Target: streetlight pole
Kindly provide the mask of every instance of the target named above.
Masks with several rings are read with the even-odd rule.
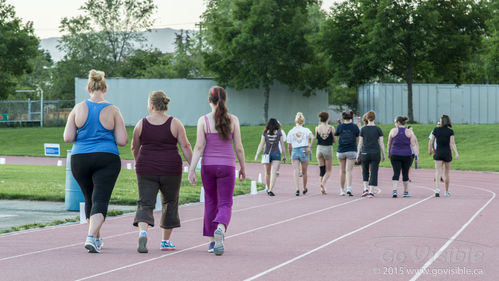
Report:
[[[40,91],[41,100],[40,105],[40,126],[43,127],[44,115],[44,108],[43,103],[44,105],[43,89],[41,87],[37,87],[37,90]]]

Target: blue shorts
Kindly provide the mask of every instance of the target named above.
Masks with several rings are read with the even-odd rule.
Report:
[[[302,147],[293,148],[292,153],[291,160],[297,160],[301,162],[305,162],[308,161],[312,154],[304,152],[306,151],[308,147],[306,146],[304,146]]]
[[[281,153],[271,153],[270,155],[269,153],[270,161],[270,162],[275,161],[281,161]]]

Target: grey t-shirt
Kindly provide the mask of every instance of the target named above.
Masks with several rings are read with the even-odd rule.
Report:
[[[363,137],[363,145],[361,149],[361,153],[379,153],[380,151],[379,143],[378,141],[380,136],[383,136],[383,133],[381,129],[377,126],[365,126],[361,128],[360,132],[360,136]]]
[[[265,146],[264,153],[266,154],[281,153],[281,152],[279,148],[280,139],[282,135],[281,131],[279,129],[277,132],[267,133],[262,134],[265,138]]]

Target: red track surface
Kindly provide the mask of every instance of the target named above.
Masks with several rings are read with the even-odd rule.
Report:
[[[491,173],[452,171],[451,197],[433,198],[433,170],[418,170],[412,173],[411,198],[391,198],[391,169],[380,169],[380,187],[384,190],[375,198],[360,198],[360,168],[354,168],[354,197],[341,197],[337,195],[338,178],[337,167],[333,167],[333,175],[328,183],[328,196],[320,195],[318,184],[318,167],[310,167],[309,194],[298,197],[294,196],[290,165],[281,167],[281,175],[277,180],[274,198],[263,194],[235,197],[233,217],[226,236],[225,254],[220,257],[207,253],[207,241],[202,235],[203,204],[194,204],[180,207],[182,227],[174,231],[172,238],[178,249],[172,252],[159,251],[160,230],[156,227],[149,231],[149,254],[136,253],[138,231],[132,225],[133,215],[107,219],[102,231],[105,245],[101,254],[88,254],[83,247],[87,226],[78,224],[10,234],[0,236],[0,280],[262,280],[417,280],[497,280],[499,275],[499,238],[498,201],[493,193],[498,191],[499,174]],[[260,165],[249,165],[247,174],[255,179],[262,170]],[[417,269],[424,273],[416,274]]]

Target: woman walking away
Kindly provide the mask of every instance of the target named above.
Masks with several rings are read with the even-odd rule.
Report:
[[[332,155],[333,144],[336,138],[334,135],[335,131],[334,127],[329,125],[329,114],[323,111],[319,113],[318,117],[319,119],[319,124],[315,129],[315,133],[317,140],[317,144],[316,157],[319,163],[320,172],[321,194],[326,195],[325,185],[331,173],[333,156]]]
[[[75,142],[72,149],[71,162],[71,170],[82,191],[85,198],[85,213],[88,224],[88,235],[84,245],[89,253],[99,253],[103,246],[100,230],[106,218],[110,197],[121,168],[121,162],[117,145],[124,146],[128,143],[128,137],[122,116],[118,108],[105,100],[107,89],[104,72],[91,70],[89,74],[88,85],[89,99],[76,105],[69,115],[64,133],[64,142]]]
[[[395,127],[390,131],[387,144],[388,156],[390,159],[393,170],[392,184],[393,188],[392,198],[397,198],[397,188],[401,171],[402,173],[402,178],[404,189],[403,197],[411,197],[408,191],[409,171],[412,161],[413,151],[416,159],[418,158],[419,152],[415,135],[411,130],[404,128],[409,117],[399,116],[394,120]]]
[[[450,171],[450,164],[452,160],[452,156],[451,147],[454,151],[456,159],[459,160],[459,156],[455,142],[453,129],[450,129],[452,125],[449,115],[442,115],[440,121],[440,127],[434,128],[430,144],[429,154],[432,154],[435,161],[435,179],[441,178],[442,174],[444,175],[445,187],[446,191],[444,196],[450,196],[449,187],[450,179],[449,175]],[[440,182],[436,179],[435,184],[435,197],[440,197],[440,191],[439,186]],[[435,151],[433,148],[436,141],[437,147]]]
[[[216,86],[210,89],[208,101],[211,108],[211,112],[199,118],[197,125],[197,137],[189,172],[189,180],[193,185],[197,179],[195,169],[202,154],[201,177],[205,192],[205,205],[203,235],[209,237],[210,243],[208,251],[221,256],[224,252],[224,236],[231,218],[235,180],[235,169],[236,165],[233,144],[235,148],[240,167],[238,177],[240,181],[245,181],[245,165],[244,150],[242,145],[239,119],[234,115],[230,114],[225,104],[227,97],[224,88]]]
[[[353,166],[357,157],[357,143],[359,136],[359,127],[352,122],[354,115],[353,110],[347,110],[342,113],[343,124],[338,125],[334,136],[339,136],[337,152],[337,156],[340,168],[340,195],[345,197],[345,181],[347,188],[346,192],[349,196],[353,196],[352,189],[352,174]]]
[[[431,147],[430,146],[432,142],[431,141],[433,134],[433,129],[429,136],[428,146],[428,150],[431,151]],[[433,142],[433,148],[435,152],[437,148],[437,142],[435,142],[437,141]],[[439,120],[436,124],[437,127],[440,127],[440,122]],[[443,178],[441,176],[440,181],[443,182],[444,182]],[[436,180],[435,178],[434,181]]]
[[[381,153],[381,160],[385,162],[385,155],[382,130],[374,123],[376,116],[375,112],[371,110],[366,114],[366,118],[369,123],[360,130],[360,137],[358,147],[357,161],[361,160],[363,179],[363,185],[364,191],[362,195],[363,197],[368,196],[373,197],[375,192],[380,192],[372,190],[378,185],[378,171],[380,159],[380,151]]]
[[[300,195],[299,181],[300,167],[301,163],[301,171],[303,183],[303,196],[308,192],[307,185],[307,173],[308,165],[311,155],[311,147],[314,139],[313,135],[309,128],[304,127],[305,119],[302,113],[298,112],[295,118],[295,122],[296,126],[291,129],[288,133],[287,137],[288,149],[291,156],[293,168],[294,168],[294,180],[296,188],[296,196]]]
[[[159,189],[162,195],[162,213],[160,224],[162,231],[162,240],[160,244],[160,250],[174,250],[175,246],[170,240],[173,228],[181,227],[178,212],[178,203],[179,193],[182,177],[182,161],[177,146],[178,143],[188,163],[191,163],[192,151],[191,146],[186,136],[185,129],[180,121],[166,114],[170,100],[163,91],[155,91],[149,94],[148,103],[148,109],[149,115],[138,122],[134,129],[131,148],[136,164],[136,169],[139,197],[137,204],[137,210],[133,224],[139,227],[139,245],[137,249],[139,253],[147,253],[147,231],[149,226],[154,227],[154,218],[153,213]]]
[[[267,192],[269,196],[275,196],[273,189],[275,184],[276,178],[276,174],[280,164],[281,158],[281,152],[279,146],[284,147],[284,142],[280,125],[276,119],[271,118],[268,122],[263,132],[260,143],[257,150],[255,157],[255,161],[257,161],[259,155],[265,145],[264,152],[262,158],[262,162],[264,165],[266,177],[266,183],[268,190]],[[286,154],[284,150],[283,160],[285,164],[286,158]]]

